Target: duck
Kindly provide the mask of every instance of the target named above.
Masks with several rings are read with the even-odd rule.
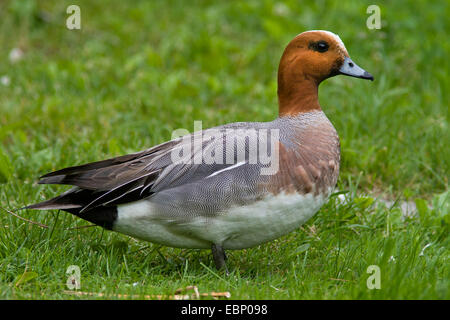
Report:
[[[101,227],[142,240],[169,247],[197,249],[210,249],[216,268],[228,271],[225,251],[249,248],[274,240],[295,230],[308,221],[326,203],[336,186],[340,167],[340,145],[338,133],[319,105],[318,90],[320,83],[331,77],[342,75],[373,81],[373,76],[353,62],[339,36],[329,31],[311,30],[299,34],[290,41],[282,54],[278,69],[278,118],[268,122],[237,122],[189,133],[142,151],[104,160],[66,168],[43,175],[37,183],[71,185],[71,189],[51,199],[24,207],[23,209],[62,210]]]

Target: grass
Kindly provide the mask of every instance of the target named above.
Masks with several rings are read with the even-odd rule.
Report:
[[[232,1],[213,4],[207,1],[138,1],[131,3],[115,0],[104,6],[90,1],[78,1],[82,15],[82,30],[65,29],[66,9],[71,1],[2,1],[0,8],[0,76],[9,78],[9,85],[0,84],[0,206],[13,209],[54,196],[66,188],[55,186],[36,186],[37,177],[55,169],[137,151],[170,139],[172,130],[179,128],[193,129],[193,120],[202,120],[205,128],[229,122],[244,121],[267,121],[276,117],[276,70],[284,46],[298,33],[311,29],[326,29],[339,34],[355,62],[376,76],[373,83],[342,77],[331,78],[320,86],[320,103],[342,138],[342,161],[338,189],[348,191],[350,202],[339,205],[336,196],[307,224],[287,236],[255,248],[229,253],[230,277],[215,272],[209,252],[160,247],[96,228],[66,230],[86,224],[63,212],[20,212],[23,217],[48,225],[45,230],[0,211],[0,299],[44,299],[77,298],[64,294],[68,265],[81,266],[82,291],[133,294],[173,294],[177,288],[195,285],[203,292],[228,290],[235,299],[450,299],[450,276],[448,267],[449,249],[449,112],[448,103],[449,9],[444,2],[402,1],[381,5],[382,30],[368,30],[365,25],[368,16],[365,11],[370,2],[312,1],[299,5],[297,1]],[[420,210],[417,216],[403,217],[398,206],[386,207],[375,199],[380,196],[391,199],[414,201]],[[381,272],[381,290],[369,290],[366,285],[369,265],[379,265]],[[13,48],[19,48],[25,53],[20,61],[9,63],[8,56]]]

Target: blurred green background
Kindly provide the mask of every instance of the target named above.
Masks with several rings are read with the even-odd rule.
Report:
[[[202,120],[204,128],[237,121],[269,121],[277,117],[276,78],[278,63],[285,46],[296,35],[309,29],[325,29],[340,35],[354,61],[375,76],[374,82],[339,76],[328,80],[320,86],[320,103],[341,137],[342,151],[341,175],[338,184],[340,190],[352,190],[375,197],[406,200],[418,198],[428,200],[448,190],[450,153],[449,114],[449,7],[447,1],[283,1],[96,1],[21,1],[0,1],[0,200],[2,206],[17,208],[52,196],[65,189],[57,186],[38,186],[34,183],[39,176],[53,170],[141,150],[170,139],[172,131],[178,128],[193,130],[193,120]],[[72,3],[81,7],[81,30],[68,30],[66,9]],[[380,30],[368,30],[366,8],[372,4],[380,6],[382,26]],[[11,232],[4,239],[4,258],[16,250],[11,245],[15,222],[9,216],[3,220],[4,233]],[[7,274],[9,264],[3,260],[6,283],[13,280],[15,273]],[[357,291],[342,291],[342,297],[362,297]],[[29,233],[23,233],[21,240],[32,241]],[[37,213],[26,214],[27,218],[40,219]],[[408,289],[420,296],[422,289],[419,284],[416,291]],[[395,291],[388,297],[402,296]],[[262,294],[258,297],[274,297]]]

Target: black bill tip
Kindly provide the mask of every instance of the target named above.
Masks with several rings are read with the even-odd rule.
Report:
[[[374,79],[373,74],[372,76],[369,72],[365,71],[363,75],[362,74],[361,78],[366,79],[373,81],[374,81]]]

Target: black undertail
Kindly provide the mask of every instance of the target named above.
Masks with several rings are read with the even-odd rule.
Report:
[[[104,207],[98,207],[89,211],[86,211],[81,214],[79,209],[65,209],[63,210],[73,214],[83,219],[93,223],[104,228],[108,230],[112,230],[114,223],[116,220],[118,215],[117,210],[117,206]]]

